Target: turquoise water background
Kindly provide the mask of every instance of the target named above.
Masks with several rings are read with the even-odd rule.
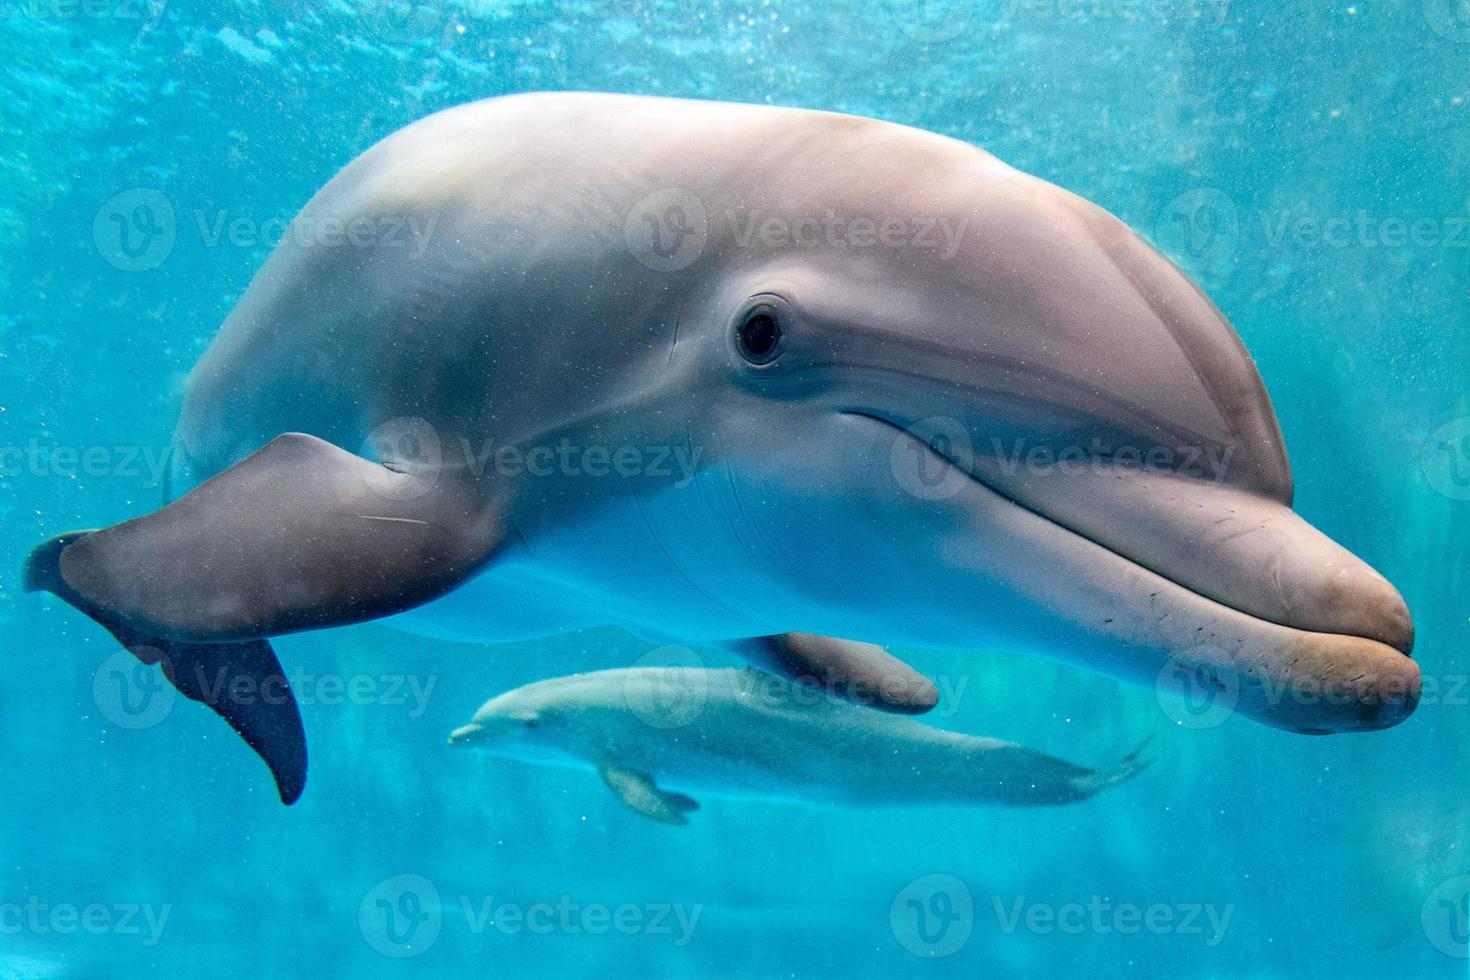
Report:
[[[0,787],[0,977],[263,976],[997,977],[1456,977],[1468,973],[1470,853],[1470,340],[1470,11],[1461,0],[1331,3],[1074,1],[445,3],[0,0],[0,463]],[[415,640],[373,625],[278,641],[286,668],[308,672],[302,699],[315,767],[303,802],[282,809],[254,756],[206,710],[142,698],[111,640],[70,608],[18,592],[20,559],[44,535],[121,520],[158,504],[149,462],[167,449],[184,377],[267,253],[270,236],[342,165],[382,136],[432,110],[499,93],[572,88],[767,102],[873,115],[954,135],[1109,207],[1194,273],[1246,340],[1273,396],[1297,472],[1298,510],[1398,584],[1417,616],[1426,700],[1411,721],[1390,732],[1313,740],[1061,666],[980,649],[964,660],[904,650],[918,666],[964,687],[936,719],[958,730],[1009,738],[1085,764],[1108,763],[1151,733],[1154,767],[1132,783],[1071,809],[854,812],[711,800],[684,829],[654,825],[623,808],[593,775],[450,753],[443,738],[491,694],[542,677],[634,662],[648,647],[612,631],[491,649]],[[157,241],[120,241],[115,216],[163,199],[174,218]],[[544,929],[484,919],[485,908],[538,909]],[[333,678],[360,682],[359,697],[333,697]]]

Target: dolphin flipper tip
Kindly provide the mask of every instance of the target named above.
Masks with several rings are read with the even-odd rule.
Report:
[[[186,643],[146,634],[122,622],[118,617],[81,597],[66,581],[60,568],[63,551],[92,532],[77,531],[50,538],[33,549],[23,567],[23,586],[26,592],[52,592],[108,630],[123,647],[145,664],[162,664],[166,679],[187,698],[206,704],[235,730],[269,767],[282,804],[293,805],[304,792],[307,769],[306,737],[299,710],[280,663],[267,640],[226,643]],[[250,696],[238,696],[236,685],[244,681]]]
[[[1081,775],[1073,778],[1071,783],[1079,801],[1089,798],[1104,790],[1118,785],[1136,777],[1152,766],[1156,759],[1141,755],[1153,740],[1154,736],[1150,734],[1132,751],[1122,758],[1116,766],[1107,769],[1087,770]]]
[[[908,664],[877,645],[812,634],[791,632],[746,640],[730,645],[732,650],[761,668],[795,681],[823,689],[840,698],[896,714],[921,715],[937,707],[940,695],[936,684]]]
[[[22,582],[23,590],[28,593],[49,592],[60,595],[64,598],[67,587],[61,575],[60,562],[62,552],[71,544],[93,532],[89,530],[63,533],[48,539],[37,546],[29,553],[23,567]]]

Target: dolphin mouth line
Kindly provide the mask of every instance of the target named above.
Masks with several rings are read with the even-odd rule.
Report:
[[[1413,659],[1411,653],[1377,639],[1356,634],[1311,630],[1285,622],[1277,622],[1200,592],[1180,582],[1165,572],[1144,563],[1049,515],[1003,491],[924,440],[899,423],[871,412],[859,409],[841,409],[838,414],[870,420],[894,431],[927,450],[982,489],[1043,520],[1052,526],[1092,544],[1120,560],[1162,578],[1176,588],[1203,601],[1246,617],[1257,622],[1305,633],[1323,636],[1349,637],[1375,643],[1408,659]]]

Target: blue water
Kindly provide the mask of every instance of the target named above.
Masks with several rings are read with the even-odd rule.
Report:
[[[1074,2],[480,2],[409,7],[361,1],[0,0],[0,447],[0,653],[0,977],[262,976],[997,977],[1449,977],[1466,975],[1470,813],[1463,760],[1470,738],[1470,136],[1470,10],[1457,0]],[[1149,691],[1045,662],[978,650],[967,662],[906,650],[915,664],[969,685],[939,724],[1022,742],[1083,763],[1108,763],[1152,732],[1155,766],[1136,780],[1081,806],[1051,810],[838,811],[710,799],[687,828],[660,827],[625,810],[592,775],[449,753],[443,738],[492,693],[547,676],[633,662],[647,647],[612,631],[493,649],[428,642],[370,626],[279,640],[282,661],[297,670],[315,769],[303,802],[281,808],[251,753],[202,708],[119,700],[131,679],[110,638],[62,604],[20,594],[16,569],[31,544],[61,529],[110,523],[157,506],[149,462],[167,448],[185,375],[267,253],[271,231],[356,153],[422,114],[474,98],[554,87],[690,96],[836,109],[914,124],[965,139],[1113,210],[1188,268],[1238,327],[1269,386],[1293,456],[1300,512],[1392,579],[1415,610],[1426,700],[1411,721],[1389,732],[1312,740],[1236,719],[1205,726]],[[120,254],[108,221],[128,192],[163,194],[179,229],[163,253]],[[329,686],[343,677],[366,685],[353,698]]]

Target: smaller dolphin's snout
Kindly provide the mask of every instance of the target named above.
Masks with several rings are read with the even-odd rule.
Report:
[[[467,747],[484,740],[485,728],[475,722],[457,729],[450,734],[448,744],[452,746]]]

